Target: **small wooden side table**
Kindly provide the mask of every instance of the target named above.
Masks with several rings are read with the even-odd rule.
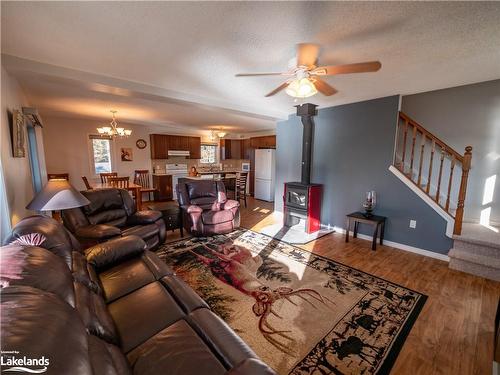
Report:
[[[176,201],[170,201],[168,202],[153,202],[148,205],[148,209],[153,210],[161,211],[162,213],[166,228],[166,230],[171,230],[180,229],[181,238],[183,235],[183,231],[182,214],[181,210]]]
[[[383,245],[385,226],[386,217],[382,216],[373,215],[369,216],[365,216],[365,214],[361,212],[356,212],[346,215],[346,237],[345,242],[349,242],[349,232],[351,225],[352,220],[354,224],[353,238],[357,238],[357,235],[359,223],[363,223],[373,225],[374,227],[372,245],[372,250],[376,250],[376,246],[377,234],[380,229],[380,244]]]

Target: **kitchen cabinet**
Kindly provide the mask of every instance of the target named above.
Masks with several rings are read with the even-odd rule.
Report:
[[[201,137],[182,136],[161,134],[150,134],[150,141],[151,159],[168,159],[168,150],[185,151],[190,151],[190,159],[201,159]]]
[[[250,138],[250,143],[251,147],[255,149],[262,148],[275,148],[276,146],[276,136],[272,135],[274,136],[268,136],[256,137]]]
[[[193,159],[201,159],[201,138],[199,137],[188,137],[188,149],[190,152],[190,158]]]
[[[168,135],[156,134],[150,134],[150,150],[152,159],[168,159]]]
[[[220,142],[221,160],[235,159],[243,159],[242,140],[226,139],[221,139]]]
[[[250,159],[251,157],[251,152],[252,148],[251,147],[251,143],[250,139],[245,139],[241,141],[241,153],[242,159]]]
[[[153,186],[156,190],[154,194],[155,201],[165,201],[173,199],[172,182],[172,175],[161,175],[153,174]]]

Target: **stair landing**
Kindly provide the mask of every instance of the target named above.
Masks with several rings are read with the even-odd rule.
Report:
[[[454,242],[453,248],[449,252],[450,261],[449,266],[453,269],[473,274],[500,282],[500,226],[493,226],[489,228],[479,224],[469,223],[464,223],[462,229],[462,234],[453,236]]]

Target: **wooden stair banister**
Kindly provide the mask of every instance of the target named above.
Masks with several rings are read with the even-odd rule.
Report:
[[[399,112],[399,119],[394,166],[415,185],[428,196],[455,220],[454,225],[454,234],[461,234],[464,210],[464,205],[467,188],[468,176],[471,165],[472,149],[471,145],[466,147],[463,156],[403,112]],[[457,190],[452,188],[454,179],[455,168],[461,164],[461,170],[460,185],[458,189],[458,194],[454,194]],[[437,174],[433,174],[433,168],[435,160],[434,153],[439,151],[438,168]],[[398,151],[400,140],[399,123],[401,123],[402,137],[402,148]],[[432,179],[436,180],[436,189],[431,189]],[[424,163],[428,165],[427,174],[423,169]],[[420,146],[420,155],[414,150]],[[407,142],[408,134],[412,137],[409,143]],[[454,213],[453,204],[456,200],[456,209]],[[447,178],[443,178],[443,173],[448,173]],[[427,180],[424,186],[425,175],[427,175]],[[425,147],[428,141],[431,147]],[[406,161],[408,155],[410,155],[410,160]],[[406,169],[407,163],[409,168],[408,173]],[[416,142],[419,136],[421,142]],[[429,156],[426,162],[425,155]],[[398,163],[398,155],[400,155],[400,160]],[[416,181],[414,177],[414,171],[416,175]]]

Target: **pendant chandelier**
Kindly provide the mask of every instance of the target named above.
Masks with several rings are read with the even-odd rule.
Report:
[[[114,137],[112,138],[117,137],[124,138],[129,136],[132,134],[132,130],[123,128],[124,127],[118,127],[115,117],[116,110],[111,110],[112,115],[112,119],[110,123],[110,126],[106,126],[97,128],[97,130],[100,135]]]

